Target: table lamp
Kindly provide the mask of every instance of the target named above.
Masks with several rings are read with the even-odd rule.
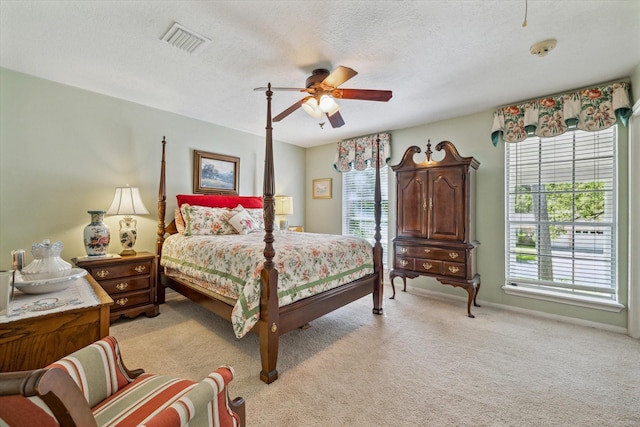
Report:
[[[149,213],[142,201],[138,187],[127,187],[116,187],[115,194],[111,205],[107,212],[108,215],[124,215],[123,219],[119,221],[120,227],[119,233],[120,241],[123,249],[120,255],[123,256],[135,255],[137,253],[133,248],[137,238],[137,232],[136,228],[137,222],[131,215],[145,215]]]
[[[279,226],[280,230],[286,230],[288,223],[286,216],[293,214],[293,199],[291,196],[281,195],[275,195],[275,214],[280,217]]]

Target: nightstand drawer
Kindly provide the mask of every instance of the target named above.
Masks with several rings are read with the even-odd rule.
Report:
[[[148,252],[139,252],[133,255],[101,259],[89,259],[73,260],[78,267],[85,268],[89,273],[113,299],[114,303],[110,308],[110,318],[112,322],[122,316],[132,318],[144,312],[149,318],[156,315],[160,312],[157,300],[156,255]]]
[[[114,280],[101,280],[100,283],[101,287],[115,299],[115,295],[119,293],[148,289],[150,288],[150,282],[149,277],[140,276],[140,277],[132,276],[134,277],[125,277]]]
[[[90,274],[102,283],[103,280],[119,278],[120,277],[127,277],[139,275],[149,275],[152,267],[151,262],[147,261],[142,261],[144,262],[129,263],[121,265],[107,266],[88,268]]]
[[[129,294],[117,295],[112,298],[114,300],[114,304],[111,308],[112,312],[116,311],[116,312],[126,308],[150,303],[150,297],[149,292],[144,292],[142,293],[135,293]]]

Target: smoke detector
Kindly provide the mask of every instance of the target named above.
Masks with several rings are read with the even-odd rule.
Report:
[[[530,49],[531,54],[540,57],[546,56],[549,52],[555,48],[557,43],[556,39],[549,39],[533,44]]]

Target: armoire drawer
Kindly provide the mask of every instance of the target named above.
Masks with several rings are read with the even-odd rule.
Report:
[[[413,246],[397,245],[395,254],[410,257],[440,260],[445,261],[466,262],[466,252],[463,250],[459,250],[443,248],[436,248],[429,246]]]

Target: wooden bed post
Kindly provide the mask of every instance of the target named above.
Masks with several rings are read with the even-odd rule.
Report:
[[[279,304],[277,291],[278,287],[278,273],[272,261],[275,255],[273,229],[275,217],[275,187],[271,111],[271,98],[273,93],[270,82],[266,91],[267,101],[267,114],[263,198],[263,203],[265,226],[265,232],[264,267],[261,273],[261,288],[259,329],[260,349],[262,369],[260,375],[262,381],[268,384],[278,379],[277,363],[279,340]]]
[[[158,223],[157,232],[156,253],[159,257],[162,252],[162,248],[165,238],[166,231],[165,226],[166,198],[166,182],[165,171],[166,167],[165,154],[166,140],[163,135],[162,146],[161,169],[160,181],[158,195]],[[156,277],[158,281],[157,290],[157,299],[159,304],[165,303],[165,289],[164,285],[160,283],[161,273],[160,259],[156,259],[156,266],[157,268]]]
[[[377,283],[374,283],[373,296],[373,302],[374,306],[372,310],[374,314],[383,314],[383,309],[382,305],[383,297],[384,270],[383,261],[383,249],[381,243],[381,195],[380,172],[379,162],[380,160],[380,139],[378,134],[376,137],[376,151],[375,168],[376,172],[375,177],[374,215],[375,219],[375,243],[373,251],[374,263],[374,272],[377,276]]]

